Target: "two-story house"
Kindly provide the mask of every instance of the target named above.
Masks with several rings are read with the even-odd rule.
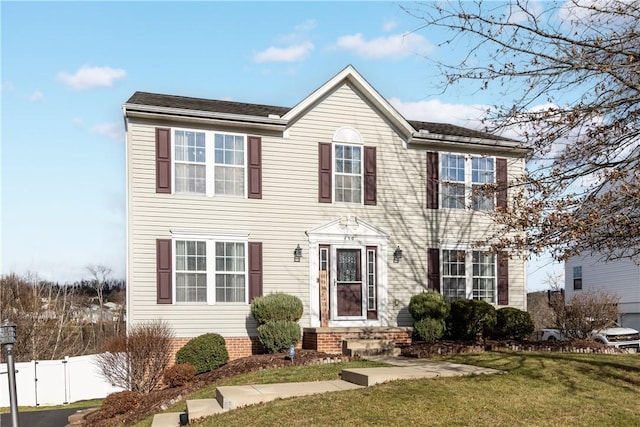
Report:
[[[339,353],[344,338],[375,335],[403,342],[410,340],[412,320],[407,308],[410,297],[426,289],[436,289],[450,299],[477,298],[495,305],[526,308],[525,261],[516,254],[492,253],[473,244],[486,238],[495,226],[490,214],[510,202],[508,183],[524,171],[526,149],[514,141],[452,125],[406,120],[350,65],[291,108],[137,92],[123,105],[127,138],[127,245],[128,323],[162,319],[169,323],[176,335],[176,348],[197,335],[214,332],[224,336],[232,359],[258,351],[257,330],[248,305],[255,296],[279,292],[295,295],[303,301],[303,347]],[[496,185],[497,193],[472,192],[488,183]]]

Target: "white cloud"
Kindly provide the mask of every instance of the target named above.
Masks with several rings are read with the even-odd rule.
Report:
[[[34,91],[29,98],[29,101],[32,102],[40,102],[44,101],[45,97],[43,93],[39,91]]]
[[[339,38],[336,43],[337,47],[350,51],[365,58],[374,59],[390,58],[395,59],[400,59],[412,54],[425,55],[434,49],[433,45],[420,35],[415,33],[397,34],[366,40],[361,33],[352,35],[346,35]]]
[[[59,72],[57,76],[59,81],[72,88],[78,90],[88,89],[98,87],[111,87],[116,79],[123,78],[126,74],[125,70],[108,67],[93,67],[85,65],[78,70],[73,74],[71,74],[64,72]]]
[[[313,19],[307,19],[307,20],[299,24],[294,27],[294,31],[297,33],[304,32],[308,32],[316,28],[317,24],[317,22]]]
[[[447,123],[480,130],[484,127],[481,122],[482,118],[486,115],[486,112],[489,107],[485,105],[478,105],[452,104],[444,103],[438,100],[434,100],[411,102],[405,102],[397,98],[391,98],[389,101],[406,119],[430,122]]]
[[[258,63],[271,62],[295,62],[303,60],[307,58],[310,52],[314,49],[314,45],[309,41],[292,45],[287,47],[281,48],[271,46],[265,50],[254,55],[254,61]]]
[[[124,131],[121,123],[117,122],[113,122],[111,123],[103,123],[95,125],[91,128],[92,132],[99,135],[104,136],[117,141],[124,141]]]
[[[391,31],[397,27],[397,23],[395,21],[391,20],[386,20],[383,24],[383,29],[386,33],[387,32]]]
[[[0,92],[12,92],[14,89],[14,87],[12,83],[7,81],[8,82],[5,82],[0,84]]]
[[[73,118],[72,121],[72,125],[77,128],[81,128],[84,127],[84,122],[82,119],[78,118]]]

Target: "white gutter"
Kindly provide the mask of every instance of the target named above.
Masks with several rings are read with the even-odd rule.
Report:
[[[497,140],[473,137],[469,137],[431,133],[426,134],[423,132],[414,132],[411,139],[406,142],[410,145],[428,145],[434,148],[445,148],[450,149],[453,145],[455,148],[474,149],[481,149],[481,148],[504,152],[513,152],[521,154],[526,154],[531,151],[531,148],[525,147],[515,141]]]
[[[142,114],[146,113],[151,114],[167,116],[186,117],[209,119],[249,123],[257,123],[274,125],[279,126],[286,126],[288,120],[272,117],[254,116],[197,110],[166,107],[153,106],[138,104],[124,104],[125,117],[131,117],[134,113]]]

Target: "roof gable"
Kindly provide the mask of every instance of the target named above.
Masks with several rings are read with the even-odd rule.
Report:
[[[356,89],[390,121],[405,137],[409,137],[415,131],[411,124],[383,97],[357,72],[353,66],[349,65],[287,112],[281,117],[290,123],[294,122],[328,94],[340,86],[345,83],[349,83]]]

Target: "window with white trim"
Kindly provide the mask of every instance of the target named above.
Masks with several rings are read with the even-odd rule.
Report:
[[[573,289],[576,290],[582,290],[582,266],[574,266],[573,269]]]
[[[247,250],[245,241],[229,241],[210,239],[175,239],[174,242],[175,288],[176,303],[186,302],[217,303],[247,303]]]
[[[467,298],[481,300],[493,304],[496,300],[496,256],[491,253],[479,251],[449,250],[445,249],[441,251],[442,293],[449,301],[454,301]]]
[[[205,194],[209,196],[220,195],[243,197],[246,192],[245,188],[246,142],[246,135],[206,131],[195,131],[179,129],[173,129],[174,174],[175,178],[174,187],[175,193]]]
[[[376,297],[376,250],[374,249],[367,249],[366,253],[367,259],[367,310],[376,310],[377,306]]]
[[[450,301],[454,301],[466,298],[466,252],[458,250],[442,250],[442,294]]]
[[[496,272],[495,255],[490,253],[479,251],[472,251],[472,263],[473,267],[472,276],[473,283],[472,290],[472,299],[481,300],[490,303],[495,303],[496,279]]]
[[[339,144],[334,144],[335,164],[334,172],[335,194],[335,202],[362,203],[362,146]]]
[[[459,209],[465,209],[469,207],[474,210],[493,210],[495,205],[495,195],[484,188],[485,184],[495,184],[495,157],[469,156],[457,154],[441,154],[441,204],[442,208]]]

